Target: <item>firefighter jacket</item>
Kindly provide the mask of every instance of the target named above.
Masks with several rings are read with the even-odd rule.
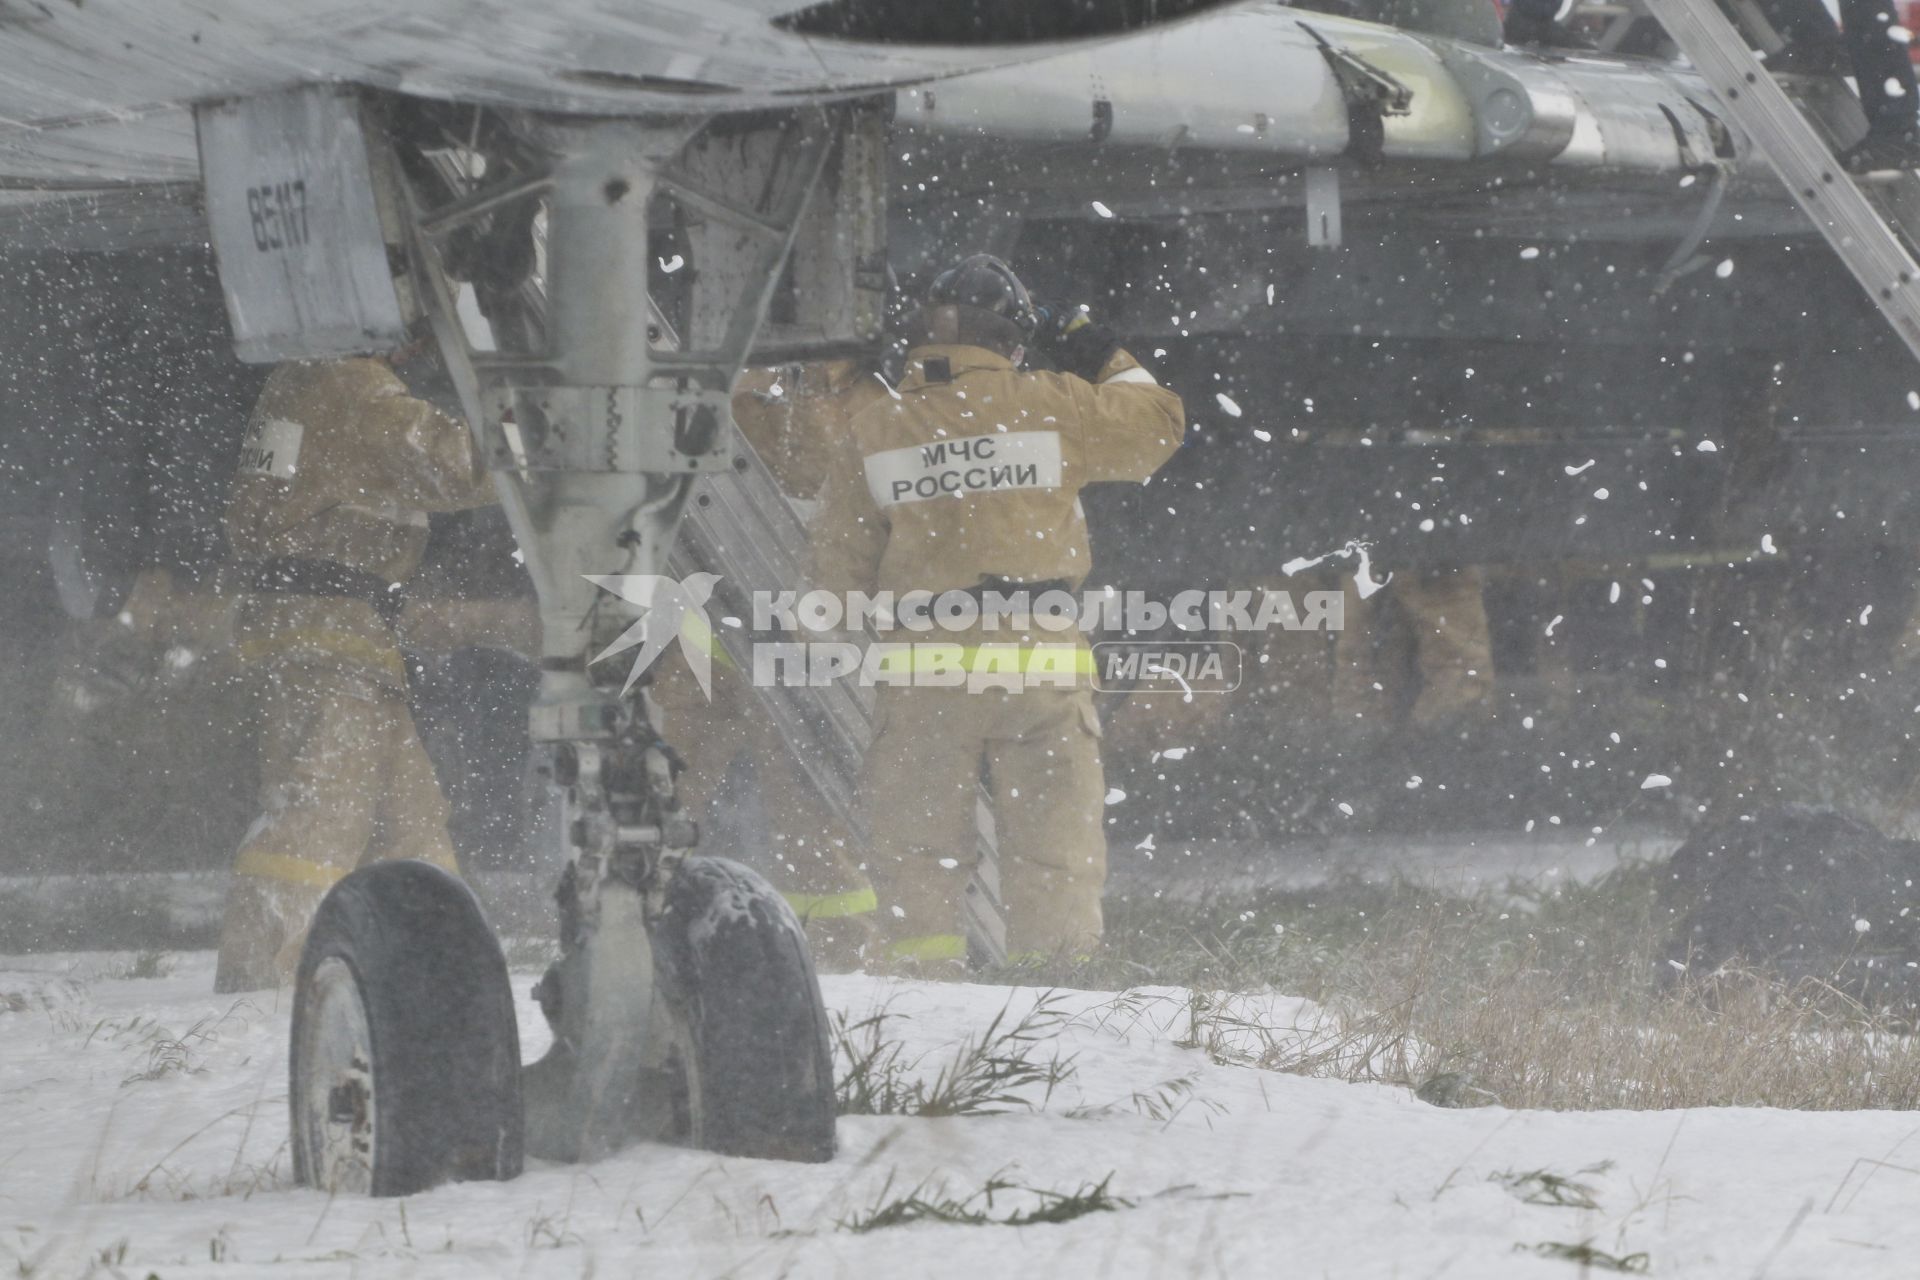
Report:
[[[818,498],[849,419],[889,395],[887,384],[862,361],[836,360],[809,364],[746,370],[735,385],[731,411],[746,438],[788,497],[805,501]]]
[[[417,569],[428,537],[428,513],[486,505],[496,499],[466,425],[413,396],[385,361],[360,359],[283,364],[271,374],[249,422],[225,526],[232,557],[255,564],[286,558],[329,563],[399,586]],[[387,687],[398,687],[404,677],[391,630],[367,601],[344,595],[257,595],[242,610],[241,658],[250,660],[294,654],[353,667]]]
[[[1113,354],[1096,383],[1065,373],[1021,372],[1003,355],[968,345],[927,345],[909,352],[907,373],[894,394],[858,414],[847,427],[843,450],[827,481],[823,508],[814,527],[815,586],[832,591],[940,592],[999,581],[1080,586],[1090,570],[1088,531],[1078,494],[1085,484],[1103,481],[1145,481],[1174,453],[1184,436],[1182,403],[1123,351]]]

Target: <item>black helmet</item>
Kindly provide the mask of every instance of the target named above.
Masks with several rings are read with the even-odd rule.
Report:
[[[999,258],[986,254],[974,254],[962,259],[935,278],[927,292],[927,306],[964,306],[984,311],[1011,323],[1017,329],[1021,342],[1031,338],[1038,325],[1037,313],[1027,289],[1010,267]]]

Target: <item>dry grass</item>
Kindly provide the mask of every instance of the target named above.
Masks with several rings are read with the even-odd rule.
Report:
[[[1516,1252],[1530,1252],[1544,1258],[1573,1262],[1581,1268],[1583,1273],[1602,1272],[1629,1274],[1646,1274],[1651,1268],[1650,1257],[1645,1253],[1615,1255],[1596,1248],[1591,1241],[1574,1242],[1545,1242],[1533,1245],[1515,1245]]]
[[[509,970],[515,972],[542,972],[561,957],[559,939],[550,936],[508,935],[501,938],[502,951]]]
[[[1417,1087],[1444,1106],[1488,1103],[1531,1109],[1659,1109],[1707,1106],[1760,1106],[1811,1109],[1920,1109],[1920,1042],[1897,1012],[1865,1006],[1818,980],[1786,981],[1758,970],[1675,971],[1664,958],[1669,922],[1655,894],[1657,870],[1636,868],[1552,894],[1448,896],[1409,884],[1333,886],[1214,909],[1158,905],[1116,912],[1105,957],[1037,975],[1061,986],[1167,984],[1187,987],[1183,1041],[1217,1058],[1289,1073]],[[1309,1025],[1270,1026],[1266,1003],[1241,991],[1302,994],[1321,1006]]]
[[[1660,1109],[1706,1106],[1766,1106],[1799,1109],[1911,1109],[1920,1105],[1920,1047],[1893,1019],[1856,1004],[1817,981],[1788,986],[1762,973],[1734,971],[1685,976],[1665,992],[1624,992],[1612,1000],[1571,1001],[1554,974],[1521,969],[1474,1001],[1416,1003],[1423,1035],[1438,1047],[1419,1069],[1463,1071],[1507,1105],[1556,1109]]]
[[[1072,1057],[1062,1058],[1056,1049],[1043,1056],[1070,1021],[1051,992],[1042,996],[1019,1018],[1011,1018],[1012,1000],[983,1029],[956,1044],[928,1075],[924,1058],[907,1059],[904,1042],[887,1034],[888,1023],[900,1017],[883,1007],[856,1021],[844,1011],[836,1013],[829,1031],[836,1060],[836,1103],[840,1115],[909,1115],[926,1117],[999,1114],[1016,1109],[1043,1109],[1057,1087],[1075,1074]]]
[[[994,1174],[980,1190],[956,1197],[944,1186],[923,1182],[902,1195],[894,1193],[891,1176],[869,1209],[838,1221],[839,1229],[859,1233],[928,1221],[958,1225],[996,1225],[1021,1226],[1064,1223],[1090,1214],[1132,1207],[1132,1201],[1113,1195],[1109,1188],[1114,1175],[1111,1171],[1097,1183],[1087,1183],[1067,1192],[1025,1186]],[[1002,1212],[995,1205],[995,1197],[1027,1199],[1028,1206]]]
[[[226,1172],[190,1172],[164,1164],[151,1168],[137,1181],[113,1194],[103,1195],[102,1199],[150,1200],[168,1202],[182,1202],[232,1198],[249,1199],[256,1193],[288,1190],[294,1185],[289,1165],[287,1145],[283,1142],[265,1161],[243,1161],[237,1157]]]

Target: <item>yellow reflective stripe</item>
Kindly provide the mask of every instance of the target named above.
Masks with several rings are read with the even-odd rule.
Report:
[[[809,894],[785,891],[782,895],[801,920],[845,918],[877,911],[877,896],[875,890],[870,886],[861,889],[831,894]]]
[[[1029,951],[1007,956],[1006,964],[1013,967],[1035,967],[1063,959],[1069,964],[1088,964],[1092,959],[1091,953],[1081,952],[1063,956],[1060,952]]]
[[[959,646],[959,661],[968,672],[979,674],[1026,674],[1038,668],[1048,673],[1067,672],[1090,675],[1096,670],[1092,650],[1083,647],[1062,645],[1025,648],[1016,645],[996,646]],[[912,645],[909,670],[917,672],[951,669],[954,647],[929,642]],[[1018,666],[1003,665],[1012,654],[1021,656]]]
[[[233,874],[307,885],[324,889],[330,887],[348,874],[351,869],[262,850],[244,850],[237,856]]]
[[[718,642],[714,632],[699,611],[689,611],[683,619],[681,632],[688,642],[707,653],[710,658],[729,668],[736,668],[735,664],[722,645]]]
[[[405,677],[404,664],[397,650],[388,645],[368,640],[361,636],[324,628],[296,628],[244,640],[237,649],[242,662],[251,663],[303,648],[319,650],[331,656],[359,662],[378,668],[403,681]]]
[[[966,944],[964,936],[957,935],[929,935],[901,940],[892,944],[888,949],[893,958],[923,961],[961,960],[966,957]]]

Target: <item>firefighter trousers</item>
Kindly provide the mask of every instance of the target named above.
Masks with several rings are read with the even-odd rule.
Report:
[[[416,733],[403,690],[346,665],[308,659],[257,664],[261,814],[247,834],[237,855],[223,925],[215,983],[218,991],[253,990],[290,982],[312,914],[329,887],[357,867],[380,859],[412,857],[458,871],[447,827],[449,810],[430,761]]]
[[[883,687],[876,707],[876,735],[867,754],[861,794],[871,836],[869,869],[880,903],[878,924],[891,958],[925,962],[964,958],[964,890],[976,862],[976,788],[984,773],[994,809],[1009,956],[1021,958],[1069,952],[1096,944],[1102,932],[1101,894],[1106,874],[1099,722],[1087,689],[968,690],[961,688]]]
[[[1348,580],[1344,629],[1338,639],[1334,696],[1336,711],[1347,721],[1358,715],[1383,728],[1392,721],[1391,708],[1399,699],[1401,679],[1395,668],[1406,666],[1379,632],[1404,628],[1403,642],[1412,645],[1411,666],[1416,685],[1406,717],[1416,728],[1437,724],[1484,701],[1493,690],[1493,668],[1488,619],[1483,598],[1484,572],[1474,566],[1454,569],[1398,571],[1383,591],[1363,602]]]
[[[665,735],[687,764],[676,785],[681,804],[702,823],[702,844],[705,851],[739,859],[764,873],[807,925],[817,944],[839,931],[859,937],[862,927],[852,922],[872,914],[875,898],[846,835],[757,702],[745,675],[716,653],[712,671],[712,698],[709,702],[678,657],[657,666],[652,691],[665,717]],[[772,848],[736,848],[714,834],[725,828],[721,806],[741,798],[728,787],[728,779],[743,762],[748,766]]]

